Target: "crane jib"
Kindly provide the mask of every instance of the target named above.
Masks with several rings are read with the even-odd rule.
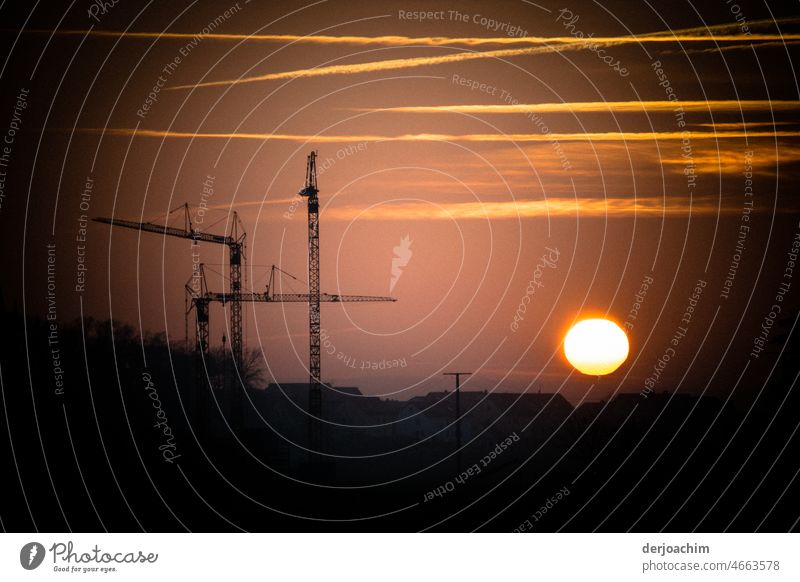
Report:
[[[183,204],[185,224],[183,228],[148,222],[139,222],[114,218],[97,217],[93,221],[129,229],[191,240],[195,243],[204,242],[227,245],[229,249],[230,287],[228,292],[208,292],[201,263],[199,288],[186,284],[187,301],[192,305],[186,312],[194,311],[196,320],[197,386],[200,394],[205,394],[205,384],[201,373],[203,356],[209,354],[209,302],[230,303],[230,335],[234,366],[237,370],[242,362],[243,344],[241,304],[245,302],[284,303],[307,303],[309,311],[309,453],[322,451],[323,443],[320,422],[323,416],[321,395],[320,308],[320,303],[395,302],[391,297],[320,293],[319,224],[319,204],[316,165],[316,152],[312,151],[308,157],[305,186],[298,194],[307,198],[308,220],[308,279],[309,293],[273,293],[275,266],[265,293],[243,292],[241,282],[241,266],[245,257],[245,233],[235,211],[229,235],[211,234],[193,227],[188,204]],[[241,407],[234,404],[233,409],[238,412]],[[234,390],[238,399],[240,390]]]

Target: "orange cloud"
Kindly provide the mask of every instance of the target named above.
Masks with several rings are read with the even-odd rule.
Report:
[[[385,221],[400,220],[497,220],[525,218],[556,217],[587,218],[591,217],[628,218],[634,217],[651,218],[697,215],[714,215],[720,212],[727,213],[740,212],[740,208],[719,208],[719,201],[707,197],[692,200],[655,197],[626,198],[625,197],[580,199],[570,198],[550,198],[542,200],[525,200],[494,202],[439,203],[435,205],[417,202],[378,205],[369,208],[350,206],[329,208],[325,210],[325,220],[381,220]]]
[[[760,127],[773,127],[791,125],[798,125],[800,122],[784,121],[764,121],[762,122],[724,122],[704,123],[690,124],[694,127],[713,128],[718,130],[737,129],[742,129]]]
[[[410,106],[375,109],[354,109],[362,111],[375,111],[421,113],[436,113],[497,114],[542,113],[563,113],[612,112],[616,113],[637,112],[674,112],[678,107],[687,112],[706,111],[776,111],[800,109],[800,100],[721,100],[699,101],[663,101],[608,101],[547,103],[504,105],[449,105],[427,106]]]
[[[698,149],[693,152],[692,161],[695,165],[695,173],[717,174],[721,173],[734,174],[743,174],[745,167],[744,148],[732,149]],[[749,159],[753,173],[763,175],[774,175],[780,165],[800,162],[800,147],[786,144],[750,144],[747,148],[753,153]],[[686,159],[677,156],[663,156],[659,159],[660,163],[669,166],[674,166],[676,172],[682,173],[686,163]]]
[[[590,113],[603,112],[624,113],[674,111],[679,108],[688,111],[786,111],[800,108],[800,101],[762,100],[715,100],[711,101],[590,101],[559,103],[521,103],[514,105],[441,105],[398,107],[391,107],[380,109],[354,109],[358,111],[384,111],[406,113],[487,113],[491,114],[510,113]]]

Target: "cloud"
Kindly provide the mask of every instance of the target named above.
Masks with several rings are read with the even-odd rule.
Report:
[[[564,197],[539,200],[525,200],[494,202],[471,202],[427,204],[423,202],[394,203],[375,206],[366,209],[362,206],[333,207],[325,210],[325,219],[346,221],[357,220],[403,221],[476,220],[495,220],[549,217],[588,218],[592,217],[627,218],[637,217],[646,218],[711,215],[740,212],[740,208],[720,208],[719,200],[709,197],[696,198],[692,200],[656,197],[640,197],[635,199],[626,197],[577,199]]]
[[[717,130],[738,129],[761,127],[774,127],[790,125],[798,125],[800,122],[786,121],[759,121],[757,122],[725,122],[703,123],[694,123],[689,125],[694,127],[713,128]]]
[[[607,101],[573,102],[503,105],[459,105],[411,106],[369,109],[354,109],[360,111],[372,111],[418,113],[446,113],[490,114],[549,113],[582,113],[605,112],[621,113],[634,112],[673,112],[680,107],[685,112],[710,111],[779,111],[800,109],[800,100],[724,100],[694,101],[663,101]]]
[[[708,149],[696,149],[693,153],[692,161],[695,165],[695,172],[699,174],[723,174],[740,175],[745,171],[745,157],[743,148],[733,149]],[[753,154],[749,159],[754,174],[774,176],[777,172],[779,167],[792,163],[800,163],[800,146],[785,144],[755,144],[750,144],[747,148]],[[675,154],[675,156],[661,156],[659,162],[666,166],[674,166],[676,172],[682,173],[687,160]]]

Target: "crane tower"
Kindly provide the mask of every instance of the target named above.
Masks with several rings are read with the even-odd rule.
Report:
[[[319,207],[316,164],[316,150],[308,154],[305,185],[298,195],[307,198],[308,218],[308,278],[309,296],[308,300],[309,312],[309,449],[316,451],[321,450],[322,443],[320,421],[322,410],[321,379],[320,328],[320,274],[319,251]]]

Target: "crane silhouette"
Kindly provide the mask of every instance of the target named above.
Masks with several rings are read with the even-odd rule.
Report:
[[[190,240],[197,244],[201,242],[226,245],[229,249],[229,291],[209,292],[201,264],[199,290],[187,284],[186,289],[188,306],[185,315],[195,312],[196,330],[196,351],[200,363],[209,352],[210,303],[215,302],[230,306],[230,326],[231,348],[235,369],[240,370],[243,363],[244,341],[242,330],[242,302],[273,303],[308,303],[309,314],[309,450],[320,452],[323,447],[321,428],[322,412],[322,395],[320,336],[321,326],[320,303],[395,302],[393,297],[320,293],[319,225],[320,221],[316,162],[317,152],[312,150],[307,159],[305,184],[298,194],[307,199],[308,223],[308,293],[274,293],[275,272],[286,273],[273,265],[265,292],[242,292],[241,266],[245,256],[246,234],[237,213],[232,211],[229,230],[224,234],[209,233],[194,227],[188,203],[169,211],[164,224],[152,222],[139,222],[117,218],[97,217],[94,221],[124,228]],[[168,218],[180,210],[184,210],[184,223],[182,228],[167,225]],[[235,414],[241,414],[241,390],[234,390],[232,395]],[[206,394],[201,377],[198,364],[198,388],[201,394]]]
[[[191,312],[195,312],[196,332],[196,349],[202,363],[207,356],[209,349],[210,323],[209,304],[214,303],[226,304],[234,301],[233,297],[227,293],[209,291],[205,274],[205,266],[201,263],[199,267],[199,285],[195,286],[195,275],[191,277],[185,286],[189,306],[186,312],[187,318]],[[275,292],[278,273],[296,280],[297,278],[272,264],[268,281],[264,293],[246,291],[238,294],[236,301],[247,303],[312,303],[312,293],[285,293]],[[317,293],[315,302],[319,311],[319,303],[357,303],[396,302],[395,298],[383,296],[351,295],[324,293]],[[309,426],[316,425],[321,418],[321,406],[314,408],[309,400]],[[309,442],[309,449],[318,451],[322,448],[321,431],[309,428],[309,436],[320,436],[316,442]],[[240,415],[242,410],[241,391],[234,391],[232,408],[235,415]],[[321,392],[321,382],[315,387],[310,383],[309,390],[315,389]],[[317,357],[316,370],[319,378],[320,363]],[[203,381],[198,378],[198,383]]]

